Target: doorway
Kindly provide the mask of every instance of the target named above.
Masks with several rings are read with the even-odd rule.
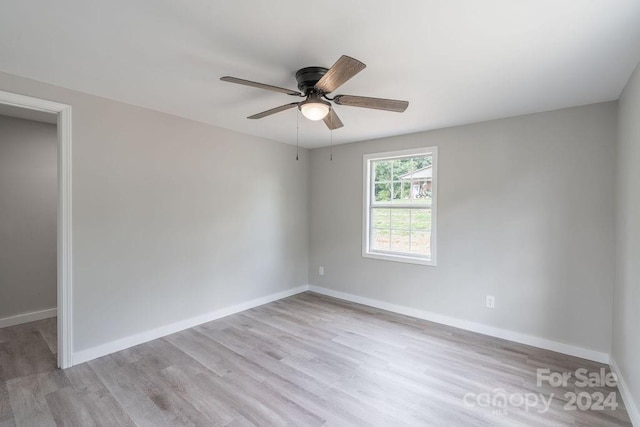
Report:
[[[68,368],[72,366],[72,234],[71,174],[72,170],[71,155],[72,140],[71,111],[71,106],[55,102],[8,92],[0,91],[0,106],[8,106],[35,112],[54,114],[57,119],[57,192],[58,196],[57,205],[57,349],[58,368]]]

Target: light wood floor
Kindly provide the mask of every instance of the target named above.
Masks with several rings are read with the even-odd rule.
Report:
[[[631,425],[619,394],[617,411],[565,411],[564,392],[582,391],[571,382],[565,389],[536,385],[536,369],[542,366],[558,372],[572,372],[581,367],[596,371],[604,365],[316,295],[308,292],[212,322],[61,371],[55,368],[55,318],[0,330],[0,426],[97,425],[137,425],[144,426],[189,425],[209,426],[278,425],[306,426],[327,425],[368,425],[391,426],[414,425],[506,425],[579,425],[586,426]],[[497,388],[512,395],[555,394],[548,413],[511,405],[503,408],[507,413],[496,413],[492,407],[468,407],[463,400],[466,393],[493,393]],[[586,390],[608,393],[617,389],[599,388]]]

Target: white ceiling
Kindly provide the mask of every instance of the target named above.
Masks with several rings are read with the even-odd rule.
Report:
[[[347,94],[410,100],[409,110],[402,114],[342,106],[335,107],[346,127],[333,132],[333,143],[344,143],[616,99],[640,58],[640,0],[408,0],[395,2],[378,0],[345,1],[255,0],[234,1],[190,0],[104,0],[99,2],[82,0],[3,0],[0,4],[0,70],[9,73],[279,141],[296,144],[296,109],[258,120],[246,120],[246,116],[296,100],[286,95],[222,82],[218,78],[228,75],[296,89],[295,70],[310,65],[331,66],[343,53],[367,63],[367,68],[335,92]],[[331,135],[322,122],[310,122],[300,117],[300,145],[310,147],[329,145]]]

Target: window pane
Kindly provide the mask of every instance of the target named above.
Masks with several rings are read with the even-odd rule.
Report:
[[[414,230],[431,231],[431,209],[411,209],[411,229]]]
[[[415,163],[412,158],[404,158],[402,159],[398,159],[393,161],[393,172],[392,177],[394,181],[403,179],[401,177],[415,170]]]
[[[416,171],[422,169],[426,167],[431,166],[432,162],[432,157],[433,156],[430,155],[426,156],[414,157],[415,164],[416,168],[415,169]]]
[[[373,163],[373,167],[374,173],[373,177],[375,182],[387,181],[391,181],[391,161],[377,161]]]
[[[391,228],[396,229],[409,230],[410,226],[410,221],[411,209],[391,209]]]
[[[423,255],[430,259],[431,254],[430,243],[430,239],[431,233],[423,231],[411,231],[411,245],[410,252],[414,254]]]
[[[427,193],[427,194],[418,196],[419,197],[411,199],[411,204],[424,205],[431,205],[432,203],[431,193]]]
[[[391,199],[391,192],[389,183],[382,183],[380,184],[375,184],[374,195],[374,200],[377,202],[389,202]]]
[[[410,253],[410,232],[407,230],[395,230],[395,229],[391,231],[391,251],[397,252]]]
[[[390,221],[390,209],[382,208],[372,208],[371,213],[371,223],[373,228],[383,228],[389,230],[391,222]]]
[[[401,202],[401,198],[402,192],[401,182],[393,182],[392,185],[393,191],[392,195],[393,199],[393,202],[397,202],[395,203]]]
[[[371,235],[371,239],[370,244],[372,250],[376,250],[389,251],[390,249],[390,231],[382,229],[373,229]]]
[[[432,170],[431,166],[432,160],[432,156],[419,156],[394,162],[394,166],[393,177],[403,182],[403,190],[405,185],[407,186],[411,203],[418,203],[423,204],[431,202],[430,198],[432,183]]]
[[[411,189],[411,199],[416,203],[431,203],[431,189],[432,185],[431,178],[427,178],[425,179],[411,179],[410,183]]]
[[[407,181],[403,181],[402,184],[402,198],[404,202],[410,201],[412,197],[411,187],[411,183]]]

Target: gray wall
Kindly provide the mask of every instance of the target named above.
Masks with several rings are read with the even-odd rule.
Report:
[[[56,307],[56,291],[57,269],[56,263],[57,211],[57,133],[55,125],[26,120],[0,116],[0,319],[12,316]]]
[[[295,147],[236,133],[148,110],[0,73],[0,89],[73,105],[74,338],[77,351],[307,283],[607,352],[610,348],[614,239],[616,103],[606,103],[335,147],[334,161],[330,163],[328,149],[302,150],[300,162],[295,161]],[[361,258],[362,194],[362,154],[431,145],[439,146],[439,182],[438,267],[430,267]],[[485,309],[484,296],[496,295],[496,310]],[[317,276],[317,265],[325,265],[325,277]]]
[[[0,89],[73,105],[73,304],[74,348],[78,351],[245,301],[306,284],[308,280],[308,197],[307,150],[302,150],[300,162],[295,162],[295,147],[233,132],[168,115],[0,73]]]
[[[640,323],[640,264],[639,260],[640,250],[640,65],[635,71],[625,88],[619,101],[618,158],[617,194],[616,275],[614,294],[613,329],[613,342],[612,357],[617,363],[635,401],[636,408],[640,408],[640,335],[638,327]]]
[[[616,102],[599,104],[334,147],[334,161],[330,163],[328,148],[312,149],[310,169],[311,203],[309,280],[311,284],[366,297],[541,337],[606,353],[610,351],[612,288],[614,276],[614,195],[616,120]],[[362,258],[361,253],[363,183],[362,154],[434,145],[439,147],[438,206],[438,266],[433,267]],[[496,309],[485,309],[485,295],[496,296]],[[318,265],[325,266],[325,276],[318,276]]]

